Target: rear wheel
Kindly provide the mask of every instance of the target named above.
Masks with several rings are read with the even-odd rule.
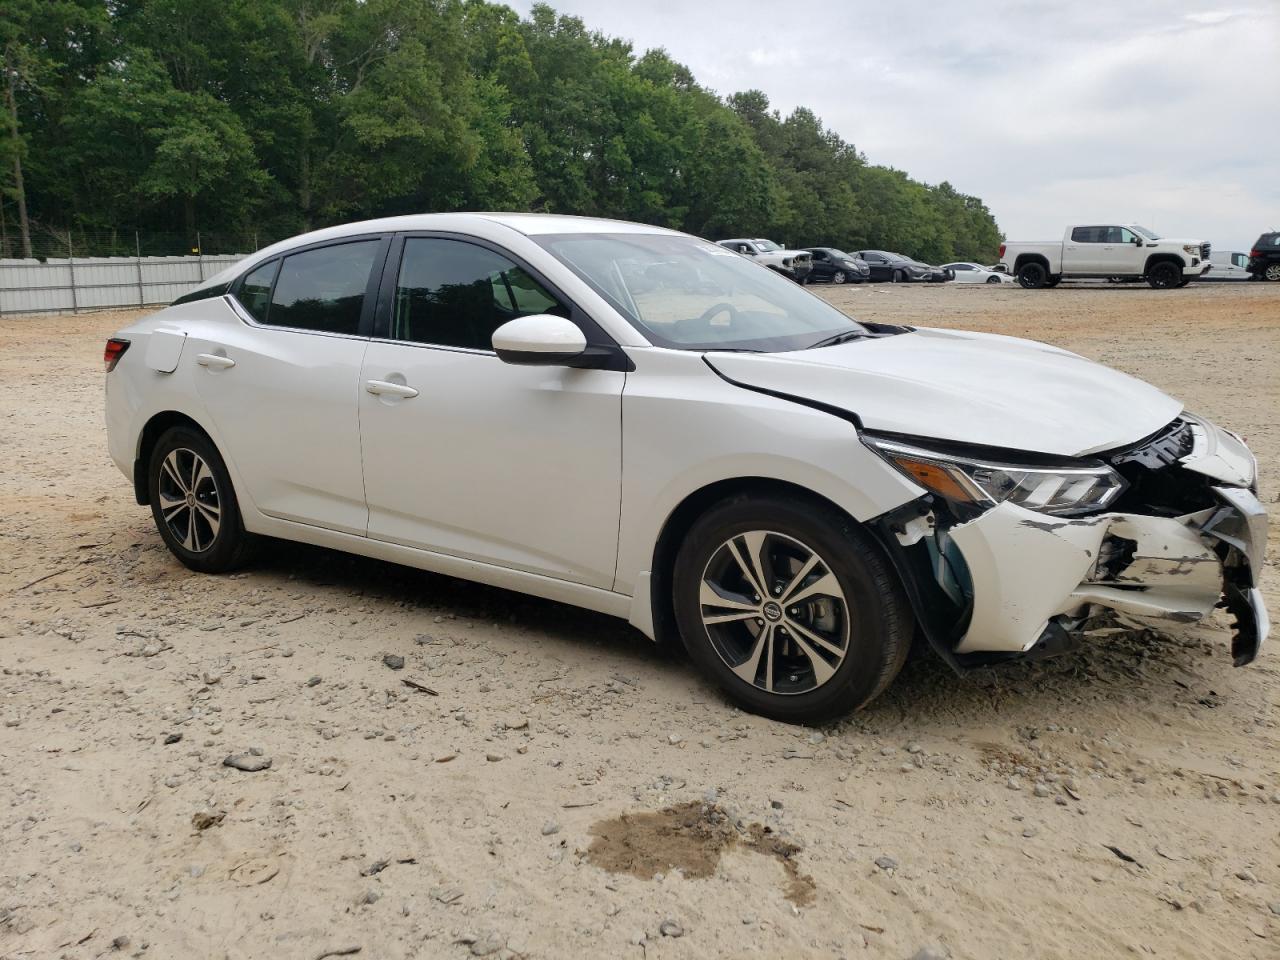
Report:
[[[1036,289],[1046,286],[1049,278],[1048,272],[1044,265],[1035,261],[1022,264],[1018,271],[1017,278],[1021,286],[1027,289]]]
[[[1182,271],[1179,265],[1171,261],[1162,261],[1153,265],[1148,269],[1146,277],[1148,284],[1154,289],[1168,289],[1175,288],[1181,285]]]
[[[1280,281],[1280,263],[1272,263],[1267,265],[1262,275],[1266,281]]]
[[[888,686],[904,662],[912,639],[912,617],[899,583],[877,545],[848,518],[833,509],[792,500],[741,497],[718,504],[695,523],[681,547],[674,569],[674,604],[681,635],[693,661],[742,708],[786,722],[815,723],[837,718],[868,703]]]
[[[899,270],[894,270],[892,274],[891,282],[896,283],[905,281],[905,276],[903,272]]]
[[[985,283],[989,285],[993,284],[997,284],[1001,283],[1000,276],[992,275],[986,279]]]
[[[253,539],[244,529],[236,498],[227,469],[217,450],[207,436],[189,427],[174,427],[162,434],[152,452],[148,468],[148,493],[157,530],[173,554],[187,567],[201,572],[218,573],[234,569],[246,559]]]

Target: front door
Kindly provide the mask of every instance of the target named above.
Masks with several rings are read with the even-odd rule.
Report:
[[[359,380],[387,238],[367,237],[309,249],[265,262],[236,283],[224,305],[229,323],[203,325],[190,333],[183,360],[198,365],[194,375],[197,389],[245,486],[240,491],[262,514],[363,536],[368,522],[361,465],[358,408]]]
[[[602,588],[612,586],[616,562],[621,480],[621,398],[625,372],[507,364],[498,359],[491,346],[492,331],[513,317],[542,313],[571,316],[570,305],[512,259],[484,245],[447,237],[409,236],[393,249],[388,271],[397,271],[384,287],[379,333],[366,352],[361,377],[360,416],[369,537]]]

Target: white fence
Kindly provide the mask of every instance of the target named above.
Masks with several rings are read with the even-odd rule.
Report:
[[[243,254],[209,256],[113,257],[35,260],[0,259],[0,315],[155,305],[169,302],[243,258]]]

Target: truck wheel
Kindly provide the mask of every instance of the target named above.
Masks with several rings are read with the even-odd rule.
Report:
[[[1048,288],[1056,288],[1062,281],[1062,277],[1060,276],[1051,276],[1048,280],[1045,285]]]
[[[1178,264],[1168,261],[1162,261],[1153,265],[1147,272],[1147,281],[1152,289],[1168,289],[1175,288],[1181,285],[1182,271]]]
[[[1033,261],[1024,264],[1018,271],[1017,278],[1022,287],[1028,289],[1037,289],[1045,286],[1048,281],[1048,271],[1041,263]]]

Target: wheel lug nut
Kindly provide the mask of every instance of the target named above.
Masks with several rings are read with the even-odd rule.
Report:
[[[764,623],[764,619],[762,618],[757,618],[757,621],[756,619],[757,624],[762,626]]]

